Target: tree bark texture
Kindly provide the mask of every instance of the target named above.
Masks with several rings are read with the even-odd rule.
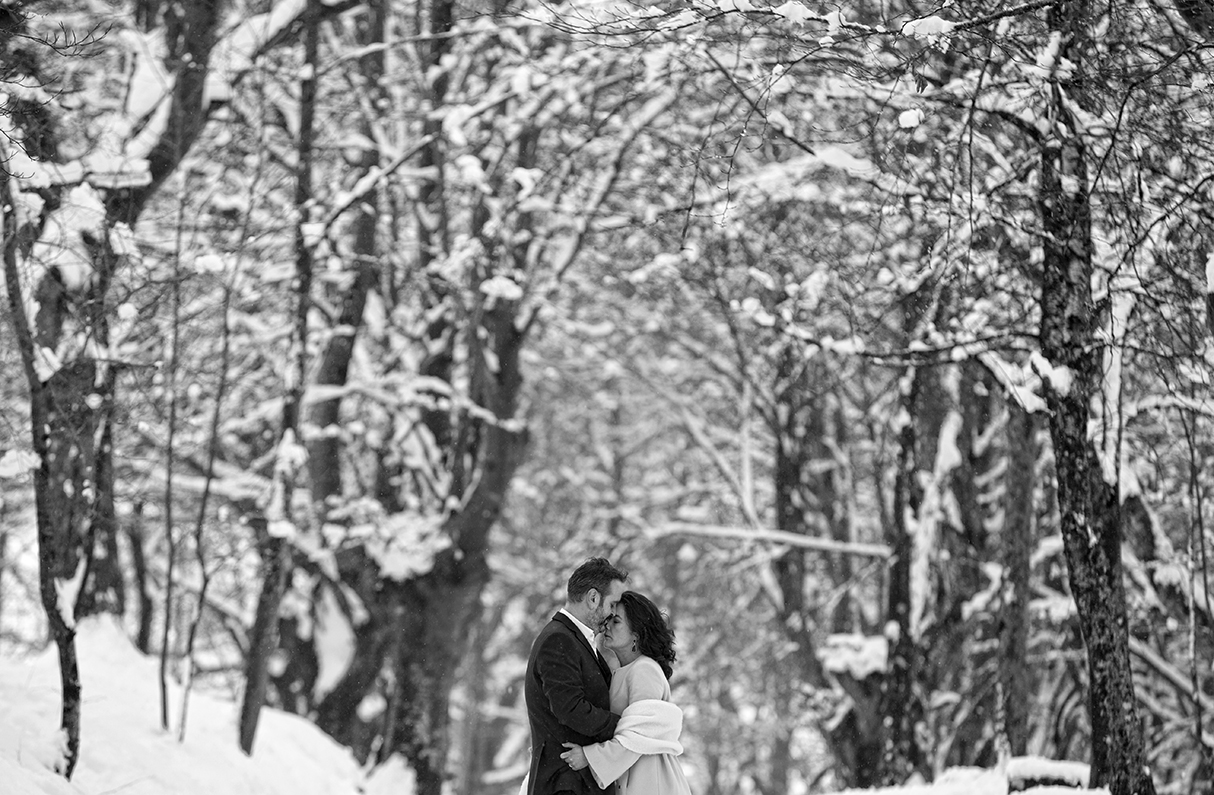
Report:
[[[1008,472],[1004,502],[1004,521],[1001,529],[1000,546],[1003,577],[999,615],[998,678],[1002,703],[1003,729],[1011,756],[1024,756],[1027,752],[1030,707],[1033,701],[1028,674],[1027,652],[1029,631],[1030,575],[1030,557],[1035,544],[1035,513],[1033,497],[1037,454],[1035,418],[1014,401],[1009,399],[1007,427]]]
[[[904,419],[899,434],[899,449],[894,489],[893,523],[891,545],[893,556],[889,574],[886,617],[887,623],[888,658],[880,711],[883,723],[883,734],[879,781],[882,785],[899,785],[917,768],[919,759],[914,738],[913,687],[917,671],[917,653],[911,627],[911,564],[914,554],[913,522],[922,501],[922,489],[917,476],[915,457],[917,434],[913,419],[920,384],[918,368],[912,366],[906,375],[901,399]]]
[[[833,465],[818,475],[811,475],[825,522],[830,530],[831,538],[842,543],[850,543],[855,540],[852,526],[848,496],[851,492],[849,462],[840,459],[838,452],[848,449],[848,431],[845,411],[837,395],[830,394],[822,397],[819,415],[821,419],[821,433],[814,437],[814,458],[820,461],[834,461]],[[857,607],[852,595],[852,587],[843,589],[831,613],[830,625],[832,632],[843,633],[858,631]],[[851,582],[854,575],[852,555],[840,554],[827,556],[826,562],[830,582],[837,585]]]
[[[989,528],[997,513],[989,490],[994,487],[992,473],[1004,463],[1005,446],[999,444],[992,430],[1000,420],[999,411],[1003,404],[997,383],[988,370],[974,361],[961,364],[957,402],[962,418],[962,429],[957,440],[961,461],[952,479],[954,493],[958,502],[961,526],[957,528],[962,548],[953,551],[954,556],[971,562],[956,572],[958,598],[964,599],[982,588],[981,564],[987,558]]]
[[[82,616],[100,613],[110,613],[121,616],[126,613],[126,596],[125,581],[119,550],[119,528],[115,507],[114,423],[112,409],[106,418],[100,434],[99,454],[96,469],[98,499],[91,525],[88,546],[92,562],[88,578],[83,584],[79,611]],[[111,410],[115,398],[111,397]]]
[[[1057,476],[1060,522],[1071,586],[1087,651],[1089,678],[1088,707],[1092,733],[1091,786],[1107,786],[1113,795],[1154,795],[1155,788],[1148,770],[1130,663],[1126,599],[1121,561],[1122,530],[1118,483],[1106,483],[1088,428],[1091,402],[1100,387],[1101,356],[1098,311],[1092,292],[1093,263],[1088,152],[1070,103],[1083,101],[1084,69],[1089,67],[1091,10],[1087,1],[1056,3],[1048,12],[1049,27],[1061,35],[1061,54],[1076,65],[1068,80],[1057,79],[1048,87],[1051,129],[1042,142],[1039,205],[1043,234],[1041,352],[1052,371],[1043,374]]]
[[[819,517],[828,522],[836,505],[829,479],[819,479],[810,474],[814,453],[824,449],[824,401],[818,396],[807,364],[790,344],[780,352],[774,385],[775,409],[768,418],[775,441],[774,493],[777,527],[781,531],[803,535],[811,534],[810,517]],[[794,647],[792,658],[781,662],[787,671],[781,675],[781,680],[801,682],[817,689],[829,686],[811,635],[817,620],[805,590],[810,564],[804,549],[790,548],[772,563],[781,598],[778,611],[779,625]],[[780,716],[785,718],[772,727],[775,732],[762,789],[764,793],[787,792],[793,764],[791,745],[792,716]],[[787,699],[778,699],[783,708],[791,707],[792,692]]]
[[[284,539],[267,535],[262,543],[262,583],[250,637],[250,644],[245,669],[245,694],[242,700],[239,725],[239,746],[245,754],[252,754],[260,714],[269,678],[268,665],[277,643],[278,612],[290,567],[288,561],[289,549]]]
[[[135,505],[134,514],[125,525],[125,534],[131,557],[132,573],[136,590],[139,609],[138,614],[138,628],[135,642],[138,649],[145,654],[152,654],[151,637],[153,628],[154,606],[149,581],[149,575],[141,526],[143,510],[142,502]]]

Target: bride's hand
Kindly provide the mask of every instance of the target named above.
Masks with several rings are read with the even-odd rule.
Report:
[[[562,744],[569,750],[561,754],[561,758],[565,760],[573,770],[578,771],[588,766],[588,762],[582,747],[575,744],[566,742]]]

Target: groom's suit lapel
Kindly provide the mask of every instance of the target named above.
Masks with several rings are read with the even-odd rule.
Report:
[[[587,640],[582,632],[567,615],[558,612],[552,618],[561,623],[570,630],[575,637],[589,653],[595,661],[606,682],[611,682],[611,670],[602,656]]]
[[[612,677],[612,673],[603,656],[595,649],[594,656],[597,664],[606,682],[610,684]]]

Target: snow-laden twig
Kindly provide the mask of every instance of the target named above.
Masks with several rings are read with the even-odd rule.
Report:
[[[370,169],[357,181],[352,189],[339,195],[337,202],[324,220],[322,236],[327,236],[332,227],[343,214],[359,203],[386,178],[403,166],[408,160],[434,141],[434,135],[426,135],[401,152],[388,164]]]
[[[758,529],[679,522],[670,522],[646,529],[646,534],[652,538],[671,536],[685,536],[732,541],[750,541],[768,544],[782,545],[814,551],[845,554],[863,557],[889,558],[893,553],[887,545],[856,542],[846,542],[772,529]]]

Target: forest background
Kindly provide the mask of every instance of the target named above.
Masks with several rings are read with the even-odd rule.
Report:
[[[680,645],[673,693],[686,712],[688,763],[698,793],[815,791],[933,778],[953,766],[995,767],[1024,754],[1091,762],[1092,780],[1116,794],[1208,792],[1214,775],[1214,614],[1209,585],[1211,201],[1214,4],[1126,2],[756,4],[750,0],[640,4],[341,0],[6,2],[2,4],[5,323],[0,326],[0,649],[56,644],[63,680],[61,772],[70,776],[82,742],[75,622],[94,613],[119,614],[139,649],[160,656],[161,724],[170,731],[169,680],[240,699],[239,746],[253,753],[263,704],[306,716],[368,764],[406,759],[423,794],[514,792],[525,766],[527,733],[519,684],[530,639],[560,602],[567,570],[589,554],[607,554],[670,614]]]

